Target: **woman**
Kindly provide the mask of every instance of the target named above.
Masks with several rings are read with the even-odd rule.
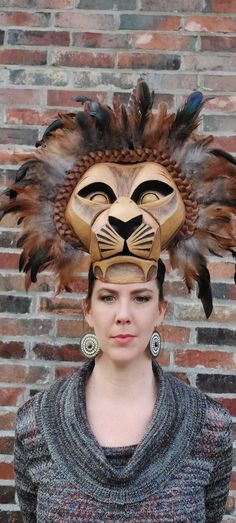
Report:
[[[231,468],[231,423],[229,415],[220,404],[171,376],[165,375],[152,356],[148,347],[150,337],[164,317],[165,304],[159,297],[158,281],[152,280],[143,284],[107,284],[89,279],[91,299],[87,299],[87,321],[94,330],[99,344],[99,351],[94,360],[70,377],[56,382],[48,392],[39,393],[27,402],[18,412],[15,458],[16,486],[24,522],[108,522],[166,522],[217,523],[222,521],[228,490]]]
[[[167,249],[172,267],[178,267],[190,291],[196,281],[207,318],[212,312],[212,297],[206,255],[213,252],[223,255],[234,252],[236,241],[232,221],[236,199],[235,188],[236,162],[229,154],[209,147],[213,137],[198,138],[194,133],[204,101],[200,92],[192,93],[177,114],[169,114],[165,104],[159,104],[156,114],[151,112],[153,97],[144,81],[139,81],[126,108],[115,100],[113,109],[87,99],[77,99],[84,103],[84,112],[61,115],[46,131],[37,149],[29,154],[17,174],[15,183],[6,190],[2,211],[17,213],[24,228],[18,246],[24,248],[20,258],[20,269],[26,273],[26,287],[36,280],[38,272],[51,266],[59,279],[58,290],[69,290],[78,273],[81,249],[89,252],[92,261],[86,307],[86,320],[95,333],[87,335],[81,340],[81,348],[92,360],[71,377],[58,381],[46,392],[39,393],[20,409],[17,420],[15,466],[17,490],[25,523],[104,522],[218,523],[222,520],[228,489],[231,466],[230,418],[227,412],[216,402],[172,377],[164,374],[155,359],[160,347],[160,337],[156,330],[163,318],[165,310],[162,287],[166,268],[160,258],[162,250]]]

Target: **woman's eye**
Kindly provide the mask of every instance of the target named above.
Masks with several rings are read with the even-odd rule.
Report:
[[[149,192],[148,193],[144,193],[140,198],[139,204],[146,204],[155,202],[159,200],[159,197],[157,193],[153,193]]]
[[[103,295],[105,296],[101,296],[100,299],[101,301],[106,302],[111,302],[115,300],[113,299],[115,299],[113,295]]]
[[[150,301],[150,297],[148,296],[136,296],[135,299],[138,303],[146,303],[146,302]]]

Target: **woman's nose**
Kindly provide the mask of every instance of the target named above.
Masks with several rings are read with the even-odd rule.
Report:
[[[128,303],[124,302],[123,303],[121,302],[118,307],[116,318],[117,323],[130,323],[130,314],[129,307]]]

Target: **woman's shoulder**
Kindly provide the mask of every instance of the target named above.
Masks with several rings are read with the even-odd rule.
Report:
[[[33,397],[31,397],[18,409],[16,419],[16,436],[18,440],[23,443],[29,440],[36,440],[40,437],[41,429],[41,420],[42,412],[45,403],[52,401],[52,397],[56,401],[57,396],[60,395],[61,388],[69,385],[75,378],[76,372],[69,376],[55,380],[47,389],[36,393]]]
[[[176,401],[182,401],[182,398],[191,398],[193,404],[201,405],[204,412],[203,421],[203,429],[212,434],[218,434],[218,436],[230,438],[232,427],[232,420],[229,412],[220,401],[208,395],[201,391],[196,387],[194,387],[186,383],[182,380],[168,373],[168,379],[174,391]]]

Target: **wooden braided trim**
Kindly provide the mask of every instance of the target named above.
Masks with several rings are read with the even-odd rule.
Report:
[[[193,195],[191,185],[183,172],[177,162],[166,153],[153,149],[143,148],[145,149],[125,150],[108,150],[92,152],[80,157],[74,167],[68,174],[64,183],[59,190],[55,201],[54,214],[54,218],[55,226],[59,235],[66,241],[79,248],[85,250],[79,239],[74,232],[65,219],[65,211],[70,197],[76,185],[81,177],[90,167],[96,163],[110,162],[115,163],[139,163],[147,161],[159,163],[167,169],[178,188],[184,203],[186,212],[186,219],[181,229],[178,233],[178,239],[185,239],[192,236],[195,232],[198,215],[198,205]]]

